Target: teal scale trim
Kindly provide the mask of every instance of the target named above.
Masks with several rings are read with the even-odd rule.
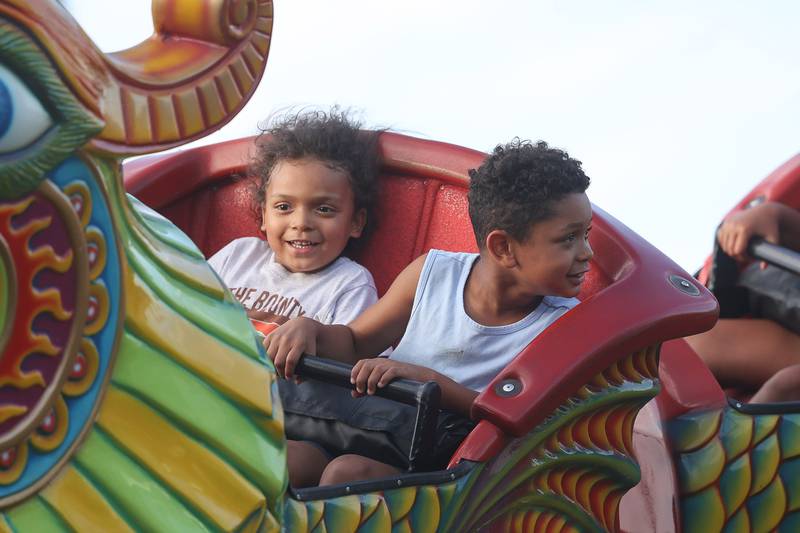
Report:
[[[677,468],[681,488],[680,501],[681,520],[685,531],[797,531],[797,512],[800,507],[800,413],[751,415],[726,407],[721,410],[689,413],[670,422],[669,430],[675,444],[674,452],[676,465],[684,464],[686,458],[701,450],[719,446],[724,452],[720,455],[708,456],[706,463],[696,462],[693,469]],[[707,428],[687,422],[702,417],[707,418],[720,415],[721,421],[718,431],[708,434]],[[681,449],[678,443],[697,445],[699,441],[699,448]]]
[[[800,513],[796,512],[787,515],[781,524],[777,529],[777,533],[795,533],[800,531]]]
[[[787,509],[792,512],[800,509],[800,482],[796,481],[800,479],[800,458],[794,458],[781,464],[779,471],[779,475],[783,481],[786,488],[787,498]]]

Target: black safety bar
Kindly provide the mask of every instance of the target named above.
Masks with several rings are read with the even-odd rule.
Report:
[[[426,468],[425,461],[432,457],[434,434],[437,422],[441,395],[440,386],[435,381],[421,382],[400,378],[392,381],[385,386],[376,389],[375,395],[409,405],[417,407],[414,429],[408,459],[410,472]],[[294,371],[300,377],[322,381],[351,389],[355,387],[350,381],[352,366],[339,361],[304,354]]]
[[[755,238],[750,241],[748,248],[749,254],[756,259],[760,260],[800,276],[800,253],[781,246],[770,243],[761,238]]]

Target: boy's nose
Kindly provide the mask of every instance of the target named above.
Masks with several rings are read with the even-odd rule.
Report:
[[[291,225],[293,229],[307,229],[311,227],[310,218],[310,214],[304,209],[297,209],[293,214],[291,221]]]
[[[580,261],[585,262],[590,261],[593,257],[594,253],[588,240],[584,240],[583,246],[578,257]]]

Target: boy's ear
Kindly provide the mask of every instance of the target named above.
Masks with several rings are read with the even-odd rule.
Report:
[[[511,238],[506,231],[497,229],[490,232],[487,236],[485,242],[487,252],[493,259],[506,268],[512,268],[518,265],[512,246]]]
[[[260,229],[262,233],[263,233],[265,237],[267,233],[266,230],[266,209],[262,209],[261,219],[261,224]]]
[[[362,208],[354,213],[352,224],[352,229],[349,237],[356,238],[360,237],[362,233],[366,223],[367,214],[366,209]]]

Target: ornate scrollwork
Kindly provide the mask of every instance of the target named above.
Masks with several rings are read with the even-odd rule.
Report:
[[[72,158],[54,171],[53,179],[45,180],[37,191],[17,201],[7,201],[0,204],[0,238],[5,276],[17,292],[6,299],[4,331],[9,332],[4,342],[0,373],[0,504],[14,503],[50,477],[37,473],[40,465],[60,463],[68,458],[91,412],[100,388],[98,381],[101,358],[97,343],[104,337],[106,346],[118,324],[110,322],[112,299],[108,286],[119,286],[115,268],[105,268],[119,260],[107,256],[109,227],[108,208],[96,192],[94,198],[87,178],[92,174],[82,161]]]

